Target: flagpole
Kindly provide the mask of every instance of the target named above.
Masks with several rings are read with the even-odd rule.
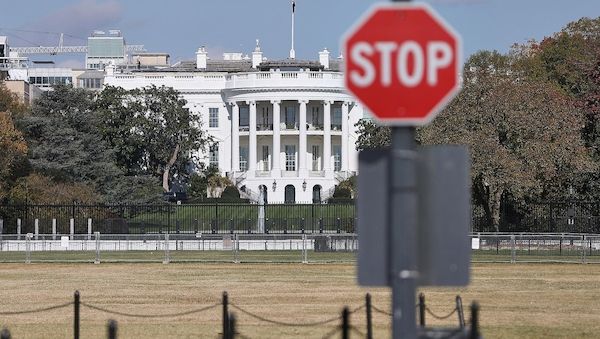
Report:
[[[291,16],[292,22],[291,20],[292,28],[291,32],[292,34],[291,46],[290,55],[290,59],[295,59],[294,40],[294,29],[295,11],[295,0],[292,0],[292,18]]]

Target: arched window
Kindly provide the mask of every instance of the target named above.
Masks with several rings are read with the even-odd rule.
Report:
[[[312,200],[313,204],[316,204],[321,203],[321,192],[322,188],[321,185],[314,185],[313,188]]]
[[[288,185],[286,186],[285,187],[285,193],[284,202],[287,204],[291,204],[295,203],[295,187],[292,185]]]

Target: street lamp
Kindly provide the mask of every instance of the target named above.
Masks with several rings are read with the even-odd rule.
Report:
[[[306,191],[307,185],[307,183],[305,179],[302,184],[302,187],[303,191]]]
[[[275,192],[277,184],[275,180],[274,179],[272,186],[272,190]]]

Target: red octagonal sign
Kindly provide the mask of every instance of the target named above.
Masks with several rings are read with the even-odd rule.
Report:
[[[362,17],[348,32],[343,40],[343,50],[346,57],[345,80],[347,89],[364,104],[380,122],[392,125],[423,125],[432,120],[435,116],[459,90],[459,71],[461,55],[461,38],[435,11],[425,4],[381,4],[375,6]]]

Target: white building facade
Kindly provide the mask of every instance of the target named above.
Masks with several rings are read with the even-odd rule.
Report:
[[[198,49],[196,62],[182,62],[167,68],[118,69],[113,66],[107,67],[104,84],[128,89],[139,88],[151,85],[172,87],[181,93],[191,111],[201,116],[203,127],[216,141],[207,151],[200,154],[206,165],[214,165],[239,188],[242,196],[257,201],[261,192],[268,203],[285,202],[321,202],[331,196],[335,185],[357,172],[356,130],[355,125],[363,116],[363,110],[345,90],[339,59],[331,60],[326,50],[319,53],[319,61],[301,61],[293,59],[266,62],[258,45],[251,57],[246,58],[229,53],[221,60],[210,60],[204,48]]]

